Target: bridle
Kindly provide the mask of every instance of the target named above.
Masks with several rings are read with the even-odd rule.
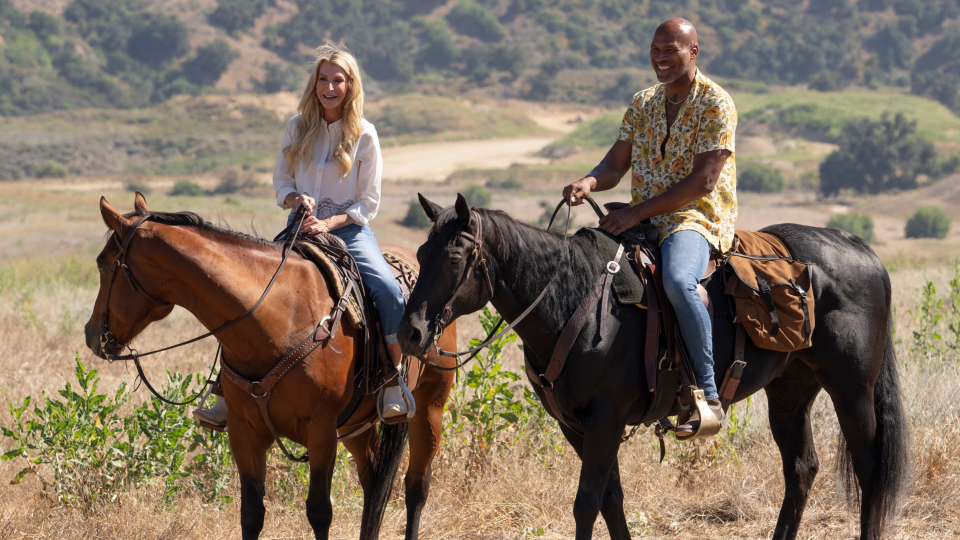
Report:
[[[211,378],[218,360],[221,356],[222,347],[219,343],[217,351],[211,370],[203,389],[190,399],[181,403],[169,400],[159,393],[148,381],[140,363],[139,358],[187,345],[214,335],[237,324],[252,314],[262,303],[276,281],[285,264],[307,214],[298,209],[299,218],[293,233],[283,245],[281,262],[257,303],[243,314],[213,330],[183,342],[170,346],[144,353],[140,353],[129,345],[119,342],[108,326],[110,300],[113,284],[116,277],[118,268],[122,268],[130,286],[135,292],[139,292],[154,304],[164,307],[173,305],[154,298],[138,282],[126,262],[128,252],[136,231],[142,224],[155,216],[146,210],[130,227],[121,240],[115,231],[111,237],[118,246],[120,251],[113,261],[108,265],[107,287],[100,319],[100,352],[109,363],[118,360],[126,361],[133,360],[139,377],[156,397],[165,403],[178,406],[187,405],[197,400],[212,383]],[[114,356],[107,351],[107,347],[121,351],[128,349],[131,354]]]
[[[489,294],[493,297],[493,286],[483,253],[483,222],[480,214],[471,209],[471,213],[476,219],[475,233],[460,231],[457,236],[462,237],[474,243],[474,247],[467,260],[466,269],[448,301],[436,318],[433,345],[437,355],[456,358],[458,363],[451,367],[441,366],[430,361],[426,355],[418,356],[423,362],[438,370],[449,371],[458,369],[473,359],[482,350],[498,339],[510,332],[518,324],[537,306],[557,279],[559,273],[555,273],[536,299],[512,322],[501,331],[497,332],[504,321],[502,315],[484,341],[477,346],[464,351],[445,351],[439,344],[439,339],[452,316],[452,307],[457,299],[462,288],[473,275],[475,268],[479,269],[482,278],[486,283]],[[567,205],[567,213],[563,241],[564,254],[562,264],[566,264],[569,260],[568,234],[572,207],[567,200],[563,199],[557,205],[547,226],[548,231],[551,227],[562,206]],[[590,196],[583,198],[588,201],[598,215],[604,217],[597,204]],[[464,360],[459,360],[462,355],[470,355]]]

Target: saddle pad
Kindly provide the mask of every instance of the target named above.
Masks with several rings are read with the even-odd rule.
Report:
[[[735,250],[725,259],[728,272],[724,293],[734,297],[736,308],[736,321],[740,323],[758,348],[788,352],[812,346],[811,336],[814,325],[814,298],[811,292],[811,269],[809,265],[793,258],[789,250],[778,237],[768,233],[736,230]]]
[[[619,304],[637,304],[646,305],[646,300],[644,294],[645,288],[643,282],[637,273],[635,265],[627,260],[627,253],[620,260],[621,271],[615,274],[612,289],[614,297]],[[604,266],[615,258],[620,242],[617,238],[600,229],[594,228],[582,228],[575,235],[591,240],[596,247]]]
[[[338,262],[309,242],[298,242],[297,251],[305,258],[316,264],[333,288],[337,299],[342,297],[347,285],[346,278],[338,268]],[[347,320],[351,326],[357,329],[362,329],[364,325],[356,296],[352,295],[348,300],[345,315]]]

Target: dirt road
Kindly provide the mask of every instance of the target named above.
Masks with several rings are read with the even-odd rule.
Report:
[[[384,162],[383,180],[387,181],[408,180],[420,180],[441,182],[457,169],[492,169],[505,168],[515,163],[527,165],[549,163],[548,159],[534,155],[542,148],[553,141],[553,137],[544,138],[494,139],[419,144],[385,148],[382,150]]]

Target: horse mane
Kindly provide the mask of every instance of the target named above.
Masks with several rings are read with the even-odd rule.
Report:
[[[501,210],[475,208],[479,215],[496,231],[499,240],[495,249],[499,260],[508,261],[514,268],[515,283],[507,283],[516,294],[520,287],[536,296],[557,274],[557,281],[554,285],[555,293],[548,293],[541,302],[549,315],[562,325],[590,291],[595,287],[602,264],[596,247],[590,240],[574,234],[567,237],[568,257],[564,264],[558,262],[558,251],[562,250],[564,235],[562,230],[546,230],[520,221]]]
[[[203,219],[200,215],[190,211],[174,212],[156,212],[150,211],[151,221],[166,225],[177,226],[185,226],[197,228],[203,231],[209,231],[250,242],[260,246],[280,248],[281,244],[264,238],[221,227]],[[138,209],[133,212],[124,214],[124,218],[138,217],[143,215],[142,210]]]

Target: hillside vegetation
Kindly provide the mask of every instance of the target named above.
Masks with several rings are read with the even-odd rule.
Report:
[[[251,42],[284,58],[288,65],[264,61],[261,81],[238,81],[248,88],[272,91],[296,88],[312,49],[325,39],[344,40],[357,54],[367,75],[389,92],[411,92],[410,83],[459,91],[493,86],[505,97],[622,103],[649,71],[646,51],[656,24],[672,16],[685,16],[698,26],[701,48],[700,65],[711,75],[783,85],[806,84],[817,90],[837,91],[854,84],[869,87],[900,86],[937,99],[952,108],[960,107],[960,39],[955,31],[960,13],[957,0],[683,0],[596,0],[217,0],[214,8],[152,0],[69,0],[61,10],[30,11],[31,1],[0,0],[0,113],[8,115],[82,107],[139,107],[177,95],[208,92],[237,57],[237,44]],[[567,92],[569,78],[600,69],[611,75],[592,79],[592,91]],[[37,0],[34,5],[47,9],[48,3]]]
[[[738,135],[760,130],[783,135],[789,134],[826,142],[837,142],[847,121],[862,118],[879,120],[884,112],[899,112],[917,123],[917,136],[950,149],[960,148],[960,119],[942,104],[920,97],[890,92],[863,91],[859,92],[832,92],[824,93],[799,90],[761,93],[731,92],[737,108],[739,118]],[[623,115],[623,109],[618,109],[598,116],[580,125],[573,131],[557,140],[552,146],[566,145],[585,150],[609,147],[616,138]]]

